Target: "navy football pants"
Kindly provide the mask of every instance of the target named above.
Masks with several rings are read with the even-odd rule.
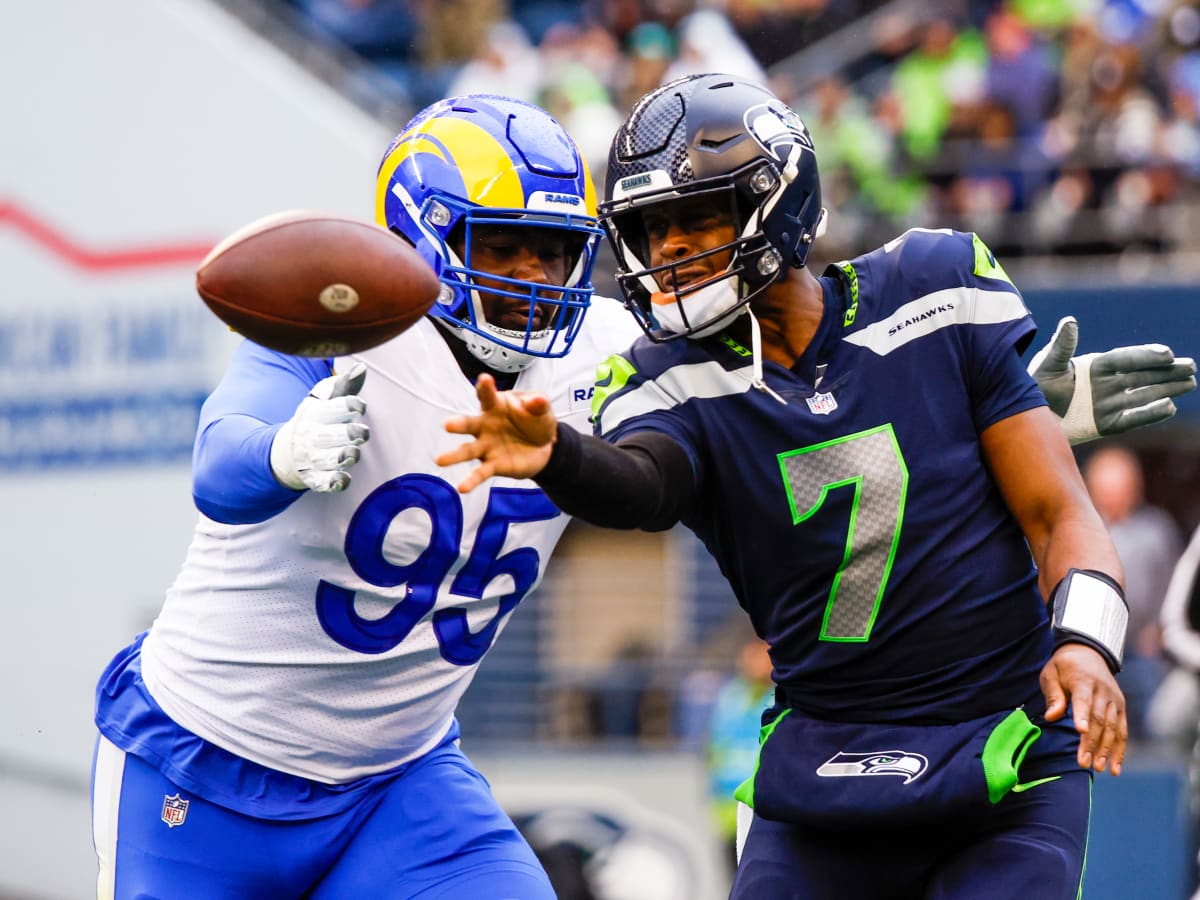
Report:
[[[980,822],[965,826],[960,821],[934,827],[814,832],[755,816],[747,837],[731,894],[731,900],[999,900],[1075,900],[1080,893],[1091,805],[1091,774],[1081,769],[1019,794],[1008,794]]]

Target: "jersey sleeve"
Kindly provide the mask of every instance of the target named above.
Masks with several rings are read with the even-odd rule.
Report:
[[[979,235],[971,234],[970,271],[962,273],[966,282],[974,287],[974,310],[966,344],[969,352],[968,381],[977,432],[981,433],[992,424],[1047,402],[1019,358],[1036,333],[1036,326],[1018,290]]]
[[[278,483],[269,462],[271,444],[280,426],[292,416],[301,400],[316,383],[332,373],[332,360],[286,356],[246,340],[236,349],[224,376],[202,407],[193,452],[193,499],[200,513],[225,524],[244,524],[262,521],[282,511],[303,494]]]
[[[702,484],[703,466],[702,443],[680,410],[684,398],[676,395],[662,380],[651,377],[648,371],[639,371],[641,340],[624,353],[611,356],[598,367],[592,405],[594,433],[612,444],[637,433],[649,431],[662,433],[673,439],[684,452],[691,466],[694,484]]]
[[[1012,348],[1001,345],[978,367],[973,371],[970,386],[976,430],[981,433],[993,424],[1018,413],[1047,404],[1044,396],[1034,380],[1027,371],[1019,356]]]

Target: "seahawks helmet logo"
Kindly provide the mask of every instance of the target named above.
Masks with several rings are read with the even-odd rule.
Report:
[[[813,143],[806,127],[796,112],[779,101],[755,105],[744,113],[744,124],[747,130],[765,150],[777,160],[787,162],[796,144],[813,153]]]
[[[823,777],[849,777],[883,775],[901,776],[907,784],[919,777],[928,767],[928,761],[925,756],[913,752],[892,750],[863,753],[840,752],[817,768],[817,775]]]

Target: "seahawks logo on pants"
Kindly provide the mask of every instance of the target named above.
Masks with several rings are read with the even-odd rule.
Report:
[[[893,775],[903,777],[905,785],[919,777],[928,767],[927,757],[917,753],[893,750],[864,753],[839,752],[825,762],[816,770],[819,777],[849,777],[883,775]]]

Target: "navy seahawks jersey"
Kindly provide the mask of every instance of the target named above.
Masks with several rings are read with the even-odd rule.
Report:
[[[761,637],[771,645],[776,681],[787,688],[788,703],[817,716],[852,721],[954,721],[1021,704],[1038,694],[1038,674],[1053,647],[1030,550],[985,466],[979,435],[994,423],[1046,402],[1018,358],[1036,329],[1020,295],[982,241],[974,234],[913,229],[880,249],[830,269],[820,280],[826,298],[823,319],[808,349],[791,369],[764,361],[765,391],[754,387],[750,352],[728,336],[654,344],[644,338],[602,370],[594,406],[596,432],[611,442],[645,429],[664,431],[683,446],[695,471],[697,501],[683,521],[711,551]]]

